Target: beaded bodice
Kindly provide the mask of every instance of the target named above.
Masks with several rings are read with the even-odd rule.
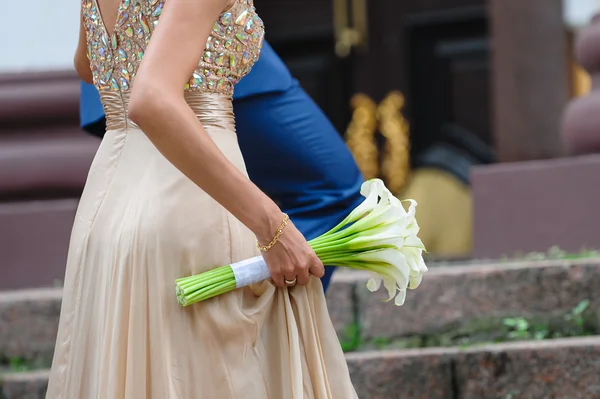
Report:
[[[122,0],[118,12],[118,19],[113,32],[110,36],[104,24],[96,0],[83,0],[83,17],[87,35],[88,52],[95,86],[102,93],[108,91],[127,93],[131,88],[137,71],[153,32],[158,23],[166,0]],[[235,0],[234,5],[221,14],[216,22],[206,43],[197,43],[205,48],[202,58],[184,90],[190,92],[232,94],[234,84],[247,74],[258,58],[264,37],[264,26],[254,9],[253,0]]]

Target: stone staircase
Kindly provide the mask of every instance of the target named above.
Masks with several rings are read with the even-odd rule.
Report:
[[[328,295],[330,312],[344,348],[354,383],[361,399],[519,399],[578,399],[600,398],[600,297],[600,259],[431,267],[421,288],[408,294],[406,305],[400,308],[381,302],[384,293],[371,294],[364,287],[365,275],[353,272],[337,272]],[[43,399],[57,327],[61,296],[60,288],[0,292],[0,399]]]

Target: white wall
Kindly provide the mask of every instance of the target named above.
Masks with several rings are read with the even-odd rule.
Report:
[[[61,70],[72,69],[74,51],[78,37],[80,0],[0,0],[0,73],[39,70]]]
[[[563,0],[563,6],[566,25],[575,29],[580,28],[588,24],[592,16],[596,13],[600,11],[600,0]]]

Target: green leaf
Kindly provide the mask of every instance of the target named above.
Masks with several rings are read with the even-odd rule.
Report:
[[[586,300],[581,301],[572,311],[572,314],[575,315],[581,315],[588,307],[590,303],[590,301],[586,299]]]

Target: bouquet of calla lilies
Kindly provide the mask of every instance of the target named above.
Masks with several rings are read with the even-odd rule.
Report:
[[[387,302],[393,299],[397,306],[404,305],[407,289],[414,289],[418,287],[427,268],[423,259],[424,245],[418,237],[419,228],[415,216],[417,203],[413,200],[402,201],[393,196],[380,179],[371,179],[362,184],[361,193],[366,199],[342,221],[329,231],[308,242],[324,264],[345,267],[369,272],[371,276],[366,286],[372,293],[380,288],[382,280],[388,294]],[[197,275],[185,277],[176,280],[176,292],[178,301],[181,306],[187,306],[245,286],[259,282],[270,277],[269,270],[261,255],[243,261],[219,267]],[[408,203],[408,210],[403,206],[403,202]]]

